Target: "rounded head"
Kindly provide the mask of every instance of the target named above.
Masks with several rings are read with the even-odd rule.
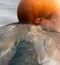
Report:
[[[40,18],[40,20],[44,18],[48,17],[53,14],[56,10],[56,6],[54,0],[21,0],[21,2],[20,2],[17,10],[17,14],[18,18],[21,23],[34,23],[32,24],[37,23],[34,21],[38,18]]]
[[[40,24],[41,25],[43,29],[48,30],[60,32],[60,0],[21,0],[21,2],[19,4],[17,11],[17,15],[20,23],[24,24],[28,24],[26,23],[31,24]]]

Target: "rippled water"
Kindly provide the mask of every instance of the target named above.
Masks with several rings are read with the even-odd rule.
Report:
[[[10,23],[17,22],[18,22],[17,13],[17,7],[20,0],[0,0],[0,27],[6,25]]]

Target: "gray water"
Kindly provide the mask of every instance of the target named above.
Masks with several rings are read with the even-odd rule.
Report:
[[[20,0],[0,0],[0,27],[1,27],[8,24],[16,22],[18,22],[17,13],[17,8]]]

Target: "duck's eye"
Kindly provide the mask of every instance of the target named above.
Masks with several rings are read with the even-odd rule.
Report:
[[[36,24],[39,24],[41,22],[40,18],[37,18],[35,21]]]

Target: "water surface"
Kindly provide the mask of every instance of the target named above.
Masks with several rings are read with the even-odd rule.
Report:
[[[8,24],[15,22],[18,22],[17,13],[17,8],[20,0],[0,0],[0,27],[1,27]]]

